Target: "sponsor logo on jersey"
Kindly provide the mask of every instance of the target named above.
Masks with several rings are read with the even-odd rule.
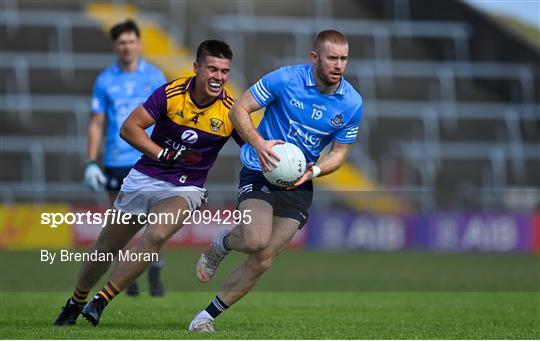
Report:
[[[308,126],[303,125],[295,121],[290,120],[290,127],[288,132],[287,137],[305,146],[306,148],[311,149],[317,148],[321,143],[322,138],[328,134],[327,132],[323,132],[315,129]]]
[[[193,144],[197,142],[198,140],[198,135],[196,131],[192,130],[187,130],[183,132],[181,136],[181,140],[186,143]]]

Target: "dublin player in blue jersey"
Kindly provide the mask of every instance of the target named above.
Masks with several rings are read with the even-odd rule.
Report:
[[[319,33],[314,42],[310,65],[297,65],[283,67],[264,76],[242,95],[229,114],[235,128],[246,143],[241,150],[241,157],[244,167],[241,171],[238,193],[238,205],[240,210],[253,212],[251,223],[239,225],[230,231],[222,231],[202,254],[197,264],[197,278],[203,283],[209,281],[214,275],[219,264],[231,250],[247,253],[249,258],[233,271],[225,280],[218,294],[209,305],[195,316],[189,327],[190,331],[207,332],[214,331],[213,322],[217,316],[248,293],[263,273],[268,270],[276,256],[284,249],[295,234],[307,221],[312,198],[312,178],[329,174],[338,169],[347,158],[352,144],[356,141],[358,128],[362,114],[362,98],[343,76],[347,62],[348,52],[348,42],[342,34],[332,29]],[[270,171],[276,164],[275,159],[280,159],[270,148],[285,141],[297,145],[303,152],[309,165],[304,175],[290,188],[284,189],[271,185],[264,177],[262,172]],[[255,129],[249,115],[263,107],[267,108],[259,127]],[[331,148],[328,154],[320,158],[321,151],[331,143]]]
[[[109,192],[112,202],[119,190],[123,180],[142,154],[119,137],[120,127],[131,111],[142,103],[160,86],[164,84],[166,80],[161,70],[140,57],[142,45],[140,39],[140,31],[135,22],[128,20],[114,26],[109,33],[113,43],[113,48],[118,58],[116,62],[102,72],[96,79],[92,96],[92,114],[89,122],[87,159],[84,176],[85,185],[94,192],[104,188]],[[162,296],[164,291],[160,276],[162,262],[155,262],[149,271],[148,275],[150,286],[150,295],[155,296]],[[97,159],[104,128],[106,132],[103,164],[104,168],[104,173],[97,163]],[[126,292],[130,295],[136,295],[140,292],[135,281]],[[150,128],[147,133],[152,133]]]

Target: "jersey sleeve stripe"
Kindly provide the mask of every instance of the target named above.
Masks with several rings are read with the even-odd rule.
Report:
[[[179,90],[184,90],[190,82],[191,78],[188,78],[182,83],[170,88],[166,89],[166,93],[168,94],[171,92],[173,92]],[[177,81],[179,80],[174,80],[173,83]]]
[[[256,98],[257,96],[258,101],[263,102],[261,103],[266,103],[266,98],[261,94],[259,89],[258,88],[256,83],[254,86],[252,86],[253,91],[252,91],[254,94]]]
[[[263,84],[261,80],[260,79],[257,83],[258,87],[262,94],[268,98],[272,97],[270,93],[265,89]]]
[[[185,84],[183,84],[167,89],[166,92],[167,94],[171,92],[173,92],[177,90],[181,90],[185,89]]]
[[[223,101],[230,104],[231,106],[235,103],[233,99],[229,97],[230,98],[224,98]]]
[[[258,103],[263,107],[264,107],[268,104],[265,102],[257,95],[254,85],[252,85],[249,89],[249,91],[254,99],[255,99],[257,103]]]
[[[269,96],[264,93],[260,85],[260,82],[257,82],[255,85],[255,87],[258,92],[258,93],[262,99],[266,102],[267,101]]]
[[[339,143],[350,144],[356,142],[356,137],[352,137],[340,138],[336,137],[334,140]]]
[[[266,96],[271,97],[271,93],[267,90],[261,80],[260,80],[256,83],[259,84],[261,91],[262,89],[263,94],[268,95]]]
[[[167,95],[167,99],[181,95],[187,92],[187,90],[180,90],[179,92],[171,93]]]

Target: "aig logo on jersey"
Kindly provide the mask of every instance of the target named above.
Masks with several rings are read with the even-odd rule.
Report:
[[[198,140],[198,133],[193,130],[187,130],[183,132],[181,136],[181,140],[186,143],[193,144],[197,142]]]
[[[338,127],[342,126],[344,122],[343,123],[343,118],[342,114],[336,114],[331,120],[331,124],[336,127]]]
[[[299,100],[292,98],[289,102],[291,105],[295,107],[303,110],[304,109],[304,105],[301,101],[297,101]]]
[[[289,120],[290,125],[287,137],[296,141],[297,141],[309,149],[313,149],[318,147],[321,143],[321,139],[329,133],[320,131],[292,120]]]

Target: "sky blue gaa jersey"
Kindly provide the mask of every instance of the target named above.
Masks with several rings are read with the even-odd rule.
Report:
[[[123,122],[134,109],[141,104],[160,86],[166,83],[166,79],[160,69],[140,58],[137,69],[133,72],[125,72],[115,63],[103,71],[97,78],[94,85],[92,97],[92,114],[106,114],[106,128],[104,162],[104,167],[132,167],[142,154],[119,137],[119,131]],[[152,131],[152,126],[146,131],[150,135]]]
[[[302,150],[308,163],[317,161],[323,148],[333,141],[346,144],[355,143],[357,136],[358,128],[362,115],[362,99],[358,92],[342,77],[341,83],[335,93],[327,95],[321,94],[315,84],[312,65],[296,65],[283,67],[264,76],[256,83],[249,88],[250,92],[260,105],[267,107],[263,118],[257,130],[265,140],[281,140],[295,144]],[[245,144],[241,150],[241,160],[246,167],[255,170],[261,170],[255,149],[250,144]]]

